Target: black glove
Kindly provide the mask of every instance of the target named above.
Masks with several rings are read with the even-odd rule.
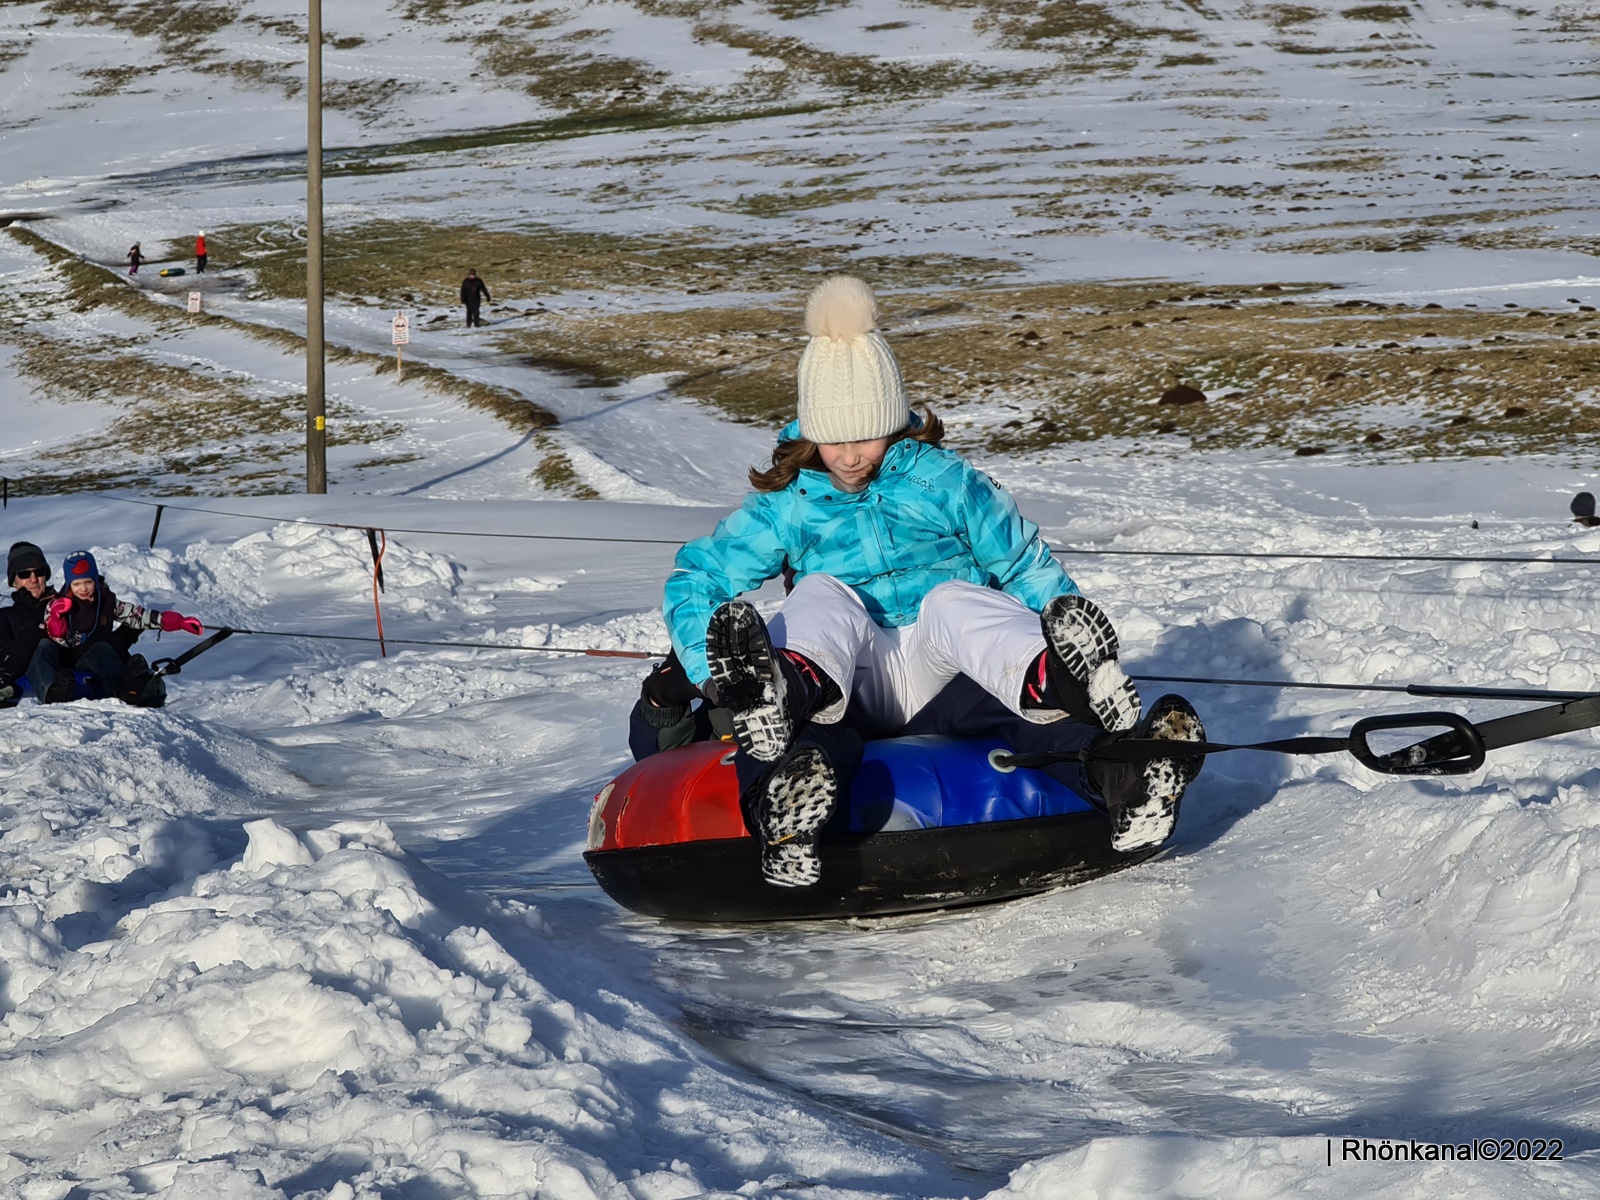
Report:
[[[691,709],[686,705],[676,705],[664,706],[652,704],[649,700],[642,698],[637,707],[637,711],[641,719],[651,728],[659,731],[674,725],[689,718]]]
[[[642,684],[641,691],[647,710],[651,706],[662,709],[685,709],[696,699],[701,698],[701,693],[687,677],[675,655],[671,655],[664,661],[655,667]]]

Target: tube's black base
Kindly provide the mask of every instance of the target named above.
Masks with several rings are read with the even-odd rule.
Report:
[[[691,922],[746,922],[875,916],[968,906],[1023,896],[1083,882],[1152,858],[1159,847],[1124,855],[1111,849],[1106,817],[1096,811],[1029,819],[907,831],[828,837],[818,844],[823,865],[821,882],[811,888],[779,888],[766,883],[760,874],[757,842],[746,837],[589,852],[584,857],[602,888],[621,905],[641,914]]]

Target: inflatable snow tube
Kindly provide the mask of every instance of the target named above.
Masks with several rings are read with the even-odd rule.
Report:
[[[1107,820],[1101,810],[1040,770],[999,770],[989,757],[1002,743],[921,737],[869,742],[848,798],[818,838],[823,878],[814,888],[778,888],[762,880],[757,844],[744,827],[730,745],[719,742],[697,743],[646,758],[598,792],[591,811],[586,861],[600,886],[619,904],[641,914],[691,922],[742,922],[886,915],[980,904],[1076,884],[1143,861],[1158,850],[1124,854],[1111,850]]]
[[[75,687],[73,699],[86,698],[109,698],[109,694],[101,696],[94,677],[86,672],[73,671]],[[13,694],[8,698],[0,700],[0,708],[15,707],[23,697],[34,694],[35,690],[26,675],[20,675],[13,681]]]

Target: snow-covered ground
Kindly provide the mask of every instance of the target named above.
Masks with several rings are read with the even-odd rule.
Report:
[[[219,270],[204,280],[206,310],[240,324],[182,322],[183,280],[144,308],[75,302],[42,254],[0,235],[0,474],[23,479],[89,438],[119,477],[133,476],[114,376],[51,392],[18,366],[43,335],[183,371],[146,378],[144,438],[205,437],[234,457],[213,475],[160,476],[161,526],[145,492],[11,497],[0,531],[61,556],[88,545],[118,592],[244,630],[186,667],[159,712],[98,703],[0,710],[0,1194],[34,1200],[297,1197],[786,1198],[1600,1196],[1600,775],[1592,732],[1514,747],[1460,780],[1384,779],[1346,758],[1216,757],[1194,786],[1166,857],[1082,888],[974,911],[837,925],[695,929],[631,917],[598,891],[581,859],[591,796],[628,762],[623,725],[645,664],[543,649],[661,649],[660,588],[675,546],[726,511],[771,435],[664,392],[659,376],[595,390],[419,321],[414,360],[527,397],[561,422],[530,434],[360,357],[329,363],[334,400],[372,438],[333,448],[331,496],[272,495],[298,472],[298,350],[243,328],[301,328],[302,311]],[[330,230],[372,218],[748,242],[777,239],[894,255],[961,254],[1014,264],[1009,279],[1322,280],[1372,297],[1464,305],[1594,303],[1594,13],[1568,4],[1038,6],[897,3],[595,4],[567,9],[414,3],[328,10],[331,115]],[[1600,534],[1565,519],[1590,464],[1546,456],[1373,466],[1254,453],[1130,457],[1111,441],[984,459],[1115,619],[1136,674],[1600,690],[1591,565],[1207,558],[1204,551],[1600,558]],[[294,5],[82,5],[10,4],[0,36],[0,210],[82,257],[115,264],[135,236],[181,248],[197,227],[298,225],[303,128]],[[553,40],[546,51],[627,59],[675,120],[562,127],[581,107],[492,70],[501,29]],[[1340,731],[1368,712],[1448,708],[1487,718],[1522,705],[1199,685],[1188,692],[1223,741]],[[1561,1144],[1561,1161],[1396,1162],[1394,1147],[1504,1139]],[[331,341],[387,356],[390,296],[341,295],[328,311]],[[643,280],[542,299],[593,314],[664,302]],[[828,73],[858,53],[934,83],[896,96]],[[555,454],[601,502],[556,501],[533,472]],[[367,527],[386,530],[383,657],[377,654]],[[1361,1139],[1385,1161],[1346,1161],[1345,1139]],[[151,658],[191,643],[146,635]]]
[[[212,500],[213,514],[167,508],[155,550],[146,549],[150,508],[91,498],[13,502],[5,527],[60,552],[88,540],[119,591],[247,629],[188,666],[162,712],[95,703],[7,711],[0,760],[4,805],[3,1180],[20,1195],[218,1195],[873,1196],[1596,1194],[1600,1173],[1593,993],[1600,984],[1600,780],[1590,733],[1509,749],[1464,781],[1381,779],[1347,759],[1216,758],[1193,788],[1170,856],[1080,889],[972,912],[843,926],[689,929],[631,917],[602,897],[580,859],[590,796],[627,761],[622,729],[641,663],[515,651],[519,645],[649,649],[665,644],[656,596],[674,541],[708,525],[714,509],[352,497]],[[1340,563],[1071,557],[1077,579],[1114,612],[1139,673],[1597,688],[1588,566]],[[1213,462],[1202,469],[1108,460],[1071,469],[1015,468],[1005,477],[1059,545],[1083,548],[1595,555],[1600,536],[1562,523],[1572,472],[1539,462],[1437,465],[1395,473]],[[1368,711],[1438,706],[1364,694],[1192,688],[1214,734],[1227,740],[1340,729]],[[1328,1137],[1451,1142],[1499,1136],[1562,1141],[1561,1163],[1327,1165]],[[389,638],[505,644],[503,651],[304,640],[275,633],[374,635],[366,536],[307,520],[441,532],[391,534],[382,604]],[[651,539],[637,545],[479,535],[549,533]],[[1517,706],[1454,704],[1485,717]]]

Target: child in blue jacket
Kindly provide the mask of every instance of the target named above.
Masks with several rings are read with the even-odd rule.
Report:
[[[1063,752],[1117,734],[1201,741],[1199,718],[1181,697],[1162,697],[1140,725],[1140,696],[1117,662],[1118,641],[1110,621],[1077,588],[1006,491],[953,452],[941,449],[942,425],[935,416],[911,413],[893,353],[876,329],[876,299],[861,280],[837,275],[813,290],[805,313],[810,340],[800,362],[798,418],[782,432],[769,469],[750,471],[754,492],[709,535],[684,545],[665,587],[664,612],[682,672],[710,701],[731,711],[751,832],[763,842],[762,871],[774,885],[807,886],[821,877],[814,841],[837,801],[858,756],[840,750],[836,727],[844,717],[878,737],[901,733],[919,713],[918,732],[930,732],[925,708],[962,674],[987,692],[1000,718],[1053,728]],[[1199,771],[1200,758],[1162,759],[1131,771],[1123,764],[1091,763],[1086,789],[1106,803],[1117,850],[1158,844],[1170,834],[1183,790]],[[788,564],[794,586],[769,626],[740,595],[779,575]]]

